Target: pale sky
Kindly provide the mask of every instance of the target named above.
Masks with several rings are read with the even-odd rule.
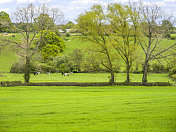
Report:
[[[18,7],[25,7],[27,4],[28,3],[32,2],[35,5],[39,5],[43,3],[47,3],[50,7],[56,7],[60,9],[64,14],[66,20],[75,22],[75,20],[80,13],[84,13],[84,11],[89,9],[93,4],[101,4],[105,6],[109,3],[119,2],[124,3],[130,1],[128,0],[0,0],[0,11],[4,11],[8,13],[12,19],[12,14],[16,9]],[[173,14],[176,18],[176,0],[143,0],[144,3],[147,4],[151,2],[153,2],[159,6],[163,8],[162,9],[168,12],[168,14]],[[137,2],[137,0],[130,0],[133,2]]]

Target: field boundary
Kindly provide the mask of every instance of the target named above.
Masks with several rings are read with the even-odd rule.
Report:
[[[33,83],[33,82],[25,84],[20,81],[11,81],[13,82],[8,81],[4,81],[0,83],[0,85],[4,87],[17,86],[80,86],[84,87],[89,86],[108,86],[112,85],[113,84],[111,84],[107,82],[84,82],[86,83],[78,82],[45,82]],[[133,82],[128,83],[124,82],[115,82],[113,85],[115,86],[172,86],[172,83],[166,82],[155,82],[149,83]]]

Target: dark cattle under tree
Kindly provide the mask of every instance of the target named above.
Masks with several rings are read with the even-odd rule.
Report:
[[[34,73],[34,75],[39,75],[40,73],[41,72],[38,72]]]

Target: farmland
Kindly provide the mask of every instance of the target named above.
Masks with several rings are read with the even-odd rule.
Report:
[[[31,82],[108,82],[109,80],[110,74],[108,73],[73,73],[73,74],[69,76],[64,76],[60,74],[62,73],[53,73],[49,75],[46,74],[34,75],[32,73],[31,78]],[[23,74],[19,74],[5,73],[1,73],[2,77],[0,77],[0,80],[3,81],[24,81],[23,76]],[[148,75],[149,82],[166,82],[170,81],[168,78],[168,74],[160,74],[154,73]],[[116,73],[115,76],[116,82],[124,82],[126,78],[126,73]],[[132,82],[141,82],[142,74],[131,74]]]
[[[176,87],[136,87],[126,86],[118,87],[114,86],[98,87],[26,87],[22,86],[20,87],[1,87],[0,90],[0,126],[0,131],[4,132],[11,131],[17,132],[26,130],[30,132],[37,131],[57,131],[74,132],[72,131],[81,132],[95,132],[99,131],[104,132],[114,132],[118,131],[125,132],[138,132],[136,131],[145,132],[149,131],[156,132],[174,132],[176,128]]]
[[[25,7],[19,7],[14,13],[14,22],[10,20],[9,14],[3,11],[0,12],[0,132],[104,132],[175,132],[176,128],[176,58],[176,47],[175,38],[176,28],[169,14],[154,4],[148,5],[143,1],[128,4],[118,3],[109,3],[106,10],[103,3],[94,5],[75,19],[76,24],[70,21],[65,21],[63,12],[57,8],[49,7],[43,3],[41,6],[34,7],[36,2]],[[168,15],[168,18],[164,17],[164,13]]]

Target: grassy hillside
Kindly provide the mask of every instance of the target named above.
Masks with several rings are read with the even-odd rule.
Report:
[[[6,48],[0,52],[0,72],[9,72],[10,70],[11,64],[15,62],[17,60],[17,56],[16,54],[11,47],[8,47]],[[83,49],[85,52],[87,49],[88,45],[90,45],[90,42],[83,41],[79,39],[79,36],[69,36],[71,37],[67,37],[63,38],[65,39],[66,48],[64,53],[62,54],[67,54],[71,53],[74,49]],[[161,47],[165,47],[174,43],[176,41],[174,40],[163,39]],[[16,37],[12,39],[20,39],[20,35],[19,34],[15,34],[16,36]],[[13,38],[10,36],[5,36],[8,37]],[[140,53],[143,53],[143,51],[140,51]],[[155,63],[155,61],[151,62],[154,63]]]
[[[9,72],[11,67],[13,63],[17,61],[17,57],[18,58],[16,53],[12,47],[10,46],[8,46],[6,47],[0,51],[0,72]]]
[[[21,87],[1,87],[0,94],[0,132],[20,132],[24,131],[33,132],[82,132],[150,132],[175,132],[176,128],[176,87],[138,87],[126,86],[116,87],[114,86],[98,87],[37,87]]]
[[[10,70],[11,65],[15,62],[16,62],[18,57],[17,56],[16,52],[14,50],[13,46],[7,46],[7,47],[1,50],[0,53],[0,72],[9,72]],[[67,54],[71,53],[74,49],[85,49],[89,43],[90,42],[84,42],[79,39],[78,36],[71,36],[69,37],[65,37],[65,41],[66,47],[65,52],[62,54]],[[6,37],[10,37],[8,38],[15,39],[19,39],[21,38],[19,34],[15,34],[16,37],[14,38],[10,35],[8,36],[4,36]],[[0,34],[0,37],[2,37],[1,35],[3,34]],[[0,43],[2,43],[1,41]]]
[[[9,72],[12,64],[16,62],[18,58],[15,47],[12,43],[11,45],[9,45],[5,47],[0,50],[0,72]],[[4,37],[7,38],[9,38],[13,40],[13,38],[16,42],[16,40],[19,41],[20,41],[21,37],[18,33],[12,33],[11,35],[11,33],[7,35],[4,35],[2,32],[0,35],[0,39]],[[4,43],[5,42],[1,42],[0,40],[0,45]],[[15,35],[15,37],[12,37],[12,35]]]
[[[68,41],[65,41],[66,47],[65,52],[62,54],[67,54],[71,53],[74,49],[81,49],[86,50],[86,49],[90,44],[90,42],[83,41],[78,37],[80,36],[72,36],[68,37],[64,37],[66,38],[64,39]]]

